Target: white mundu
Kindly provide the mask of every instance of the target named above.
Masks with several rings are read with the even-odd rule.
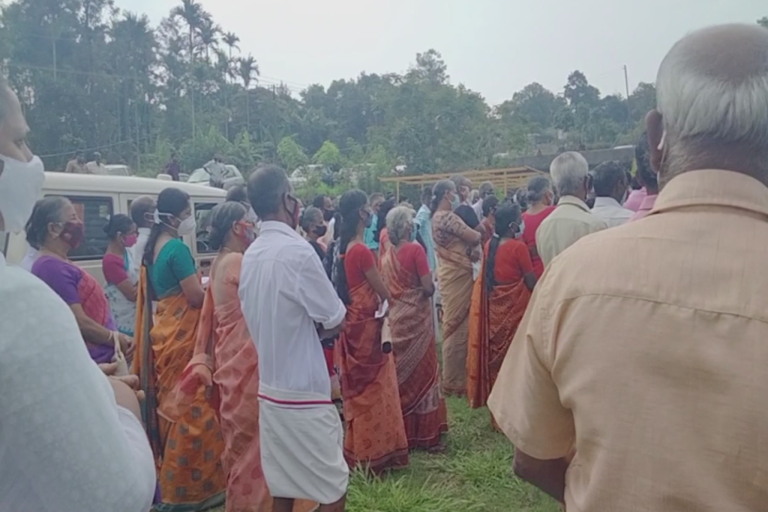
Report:
[[[333,504],[345,495],[350,471],[343,455],[343,432],[338,413],[331,400],[331,385],[317,329],[318,323],[328,330],[339,327],[347,312],[329,281],[313,248],[285,223],[264,220],[259,236],[246,252],[243,260],[239,292],[243,313],[259,357],[260,387],[259,391],[262,462],[265,478],[272,497],[311,499],[322,504]]]

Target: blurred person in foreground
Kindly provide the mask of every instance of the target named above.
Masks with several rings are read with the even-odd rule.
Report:
[[[659,187],[656,173],[653,170],[651,163],[651,149],[649,145],[647,132],[643,132],[635,148],[635,157],[637,173],[637,179],[646,191],[646,194],[633,215],[629,220],[632,221],[640,219],[648,215],[653,208],[659,193]]]
[[[211,212],[210,247],[219,251],[211,266],[210,283],[205,294],[193,357],[182,374],[176,390],[176,398],[164,407],[162,412],[173,418],[177,418],[187,411],[202,385],[206,388],[210,403],[217,411],[225,446],[222,456],[222,464],[227,480],[226,512],[259,512],[271,509],[272,502],[262,470],[259,434],[259,382],[258,359],[255,346],[249,334],[242,311],[238,292],[243,254],[255,239],[255,226],[248,218],[248,210],[240,202],[228,201],[216,206]],[[309,510],[317,504],[305,503],[301,510]]]
[[[540,224],[536,237],[537,251],[545,267],[557,256],[581,238],[590,234],[607,228],[607,223],[592,214],[586,200],[590,187],[589,170],[587,160],[578,152],[566,152],[555,158],[550,167],[550,174],[559,197],[557,208]]]
[[[206,399],[205,390],[198,390],[188,412],[174,421],[157,412],[173,399],[172,391],[193,355],[204,296],[204,292],[191,251],[181,238],[195,234],[196,226],[189,195],[180,189],[169,187],[160,192],[154,217],[155,221],[145,248],[137,293],[137,308],[135,329],[136,353],[133,359],[132,372],[140,377],[146,399],[142,406],[146,427],[156,458],[162,497],[161,510],[170,512],[206,509],[224,502],[225,479],[220,460],[224,448],[215,412]],[[156,311],[153,316],[152,302],[156,302]]]
[[[437,274],[443,304],[442,335],[443,392],[447,395],[462,396],[466,395],[466,371],[469,311],[473,285],[473,260],[479,249],[481,236],[479,232],[469,227],[454,211],[460,203],[457,187],[452,180],[441,180],[434,186],[432,200],[430,208],[432,213],[432,233],[438,260]]]
[[[0,510],[19,512],[51,512],[97,510],[120,512],[148,512],[155,490],[155,470],[151,450],[141,423],[139,404],[135,393],[125,382],[137,385],[134,377],[121,380],[106,377],[86,351],[77,322],[69,307],[43,282],[23,270],[8,266],[0,252],[0,409],[4,411],[0,429]],[[28,129],[19,100],[0,78],[0,232],[21,233],[42,191],[45,175],[42,161],[31,152],[26,143]]]
[[[376,315],[383,301],[391,302],[391,295],[381,279],[374,254],[364,243],[364,232],[374,217],[364,191],[354,189],[343,193],[339,203],[341,218],[338,251],[335,257],[333,280],[338,295],[347,308],[345,329],[341,332],[336,348],[341,369],[342,394],[346,427],[344,443],[344,455],[351,468],[359,468],[379,474],[386,470],[406,467],[409,462],[408,447],[399,398],[397,374],[393,357],[385,351],[382,337],[384,320]]]
[[[529,181],[525,190],[527,196],[528,210],[522,213],[522,219],[525,223],[526,228],[523,233],[522,239],[528,247],[535,274],[538,280],[544,272],[544,265],[541,258],[538,253],[536,238],[537,232],[541,224],[557,208],[554,204],[554,194],[551,183],[548,177],[544,176],[534,176]]]
[[[469,330],[467,393],[470,407],[477,408],[485,406],[507,352],[529,302],[536,278],[527,245],[521,240],[526,226],[522,219],[519,205],[505,204],[496,209],[493,237],[484,246],[483,269],[474,286],[470,311]]]
[[[431,298],[434,292],[434,285],[424,249],[419,243],[410,241],[415,228],[412,209],[401,206],[393,209],[387,215],[387,228],[391,249],[382,256],[381,267],[382,278],[391,295],[389,318],[399,393],[406,436],[410,449],[426,449],[432,451],[442,451],[441,435],[448,431],[447,411],[440,387],[439,366],[432,315]]]
[[[250,334],[257,348],[259,376],[259,427],[262,467],[269,491],[274,498],[273,512],[291,512],[295,499],[307,499],[321,503],[319,512],[344,512],[350,471],[343,455],[343,431],[338,412],[331,399],[331,386],[320,338],[331,338],[344,328],[345,307],[337,296],[315,252],[296,231],[300,218],[300,201],[295,196],[285,171],[277,166],[265,165],[258,168],[249,176],[248,191],[250,201],[262,222],[260,235],[243,256],[239,290],[241,305]]]
[[[629,177],[620,161],[608,161],[597,166],[594,171],[593,187],[595,192],[595,201],[591,210],[593,215],[601,219],[610,227],[616,227],[629,221],[633,212],[621,205],[626,201],[629,188]]]
[[[117,348],[130,359],[134,349],[133,337],[120,332],[114,319],[104,288],[95,278],[74,263],[69,257],[70,252],[78,248],[84,239],[84,225],[69,199],[59,196],[50,196],[43,199],[28,222],[26,232],[30,245],[40,247],[40,252],[32,267],[32,273],[52,288],[71,309],[92,358],[98,363],[110,363],[115,359]]]
[[[768,416],[764,401],[768,388],[768,325],[765,321],[765,305],[768,300],[768,273],[764,272],[768,237],[768,31],[756,25],[723,25],[692,32],[674,45],[661,64],[657,80],[657,108],[646,116],[652,163],[662,188],[651,213],[645,219],[586,237],[554,260],[540,283],[505,360],[488,404],[495,418],[516,447],[514,472],[564,503],[568,511],[754,511],[765,509],[768,485],[761,468],[768,464],[768,455],[762,450]]]

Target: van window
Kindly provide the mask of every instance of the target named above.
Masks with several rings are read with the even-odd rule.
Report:
[[[84,238],[79,247],[70,251],[69,258],[74,261],[80,261],[101,259],[105,253],[110,240],[103,229],[113,212],[113,202],[111,197],[73,196],[66,196],[72,203],[79,217],[84,222]]]
[[[212,203],[208,202],[204,203],[196,203],[194,204],[196,223],[196,249],[198,254],[205,254],[216,253],[217,251],[211,248],[208,243],[209,232],[208,232],[211,222],[211,210],[219,203]]]

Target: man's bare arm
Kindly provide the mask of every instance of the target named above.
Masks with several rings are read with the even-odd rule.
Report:
[[[565,475],[569,464],[567,459],[563,458],[551,460],[542,460],[531,457],[516,448],[513,465],[513,470],[515,475],[538,488],[562,503],[564,502],[565,480]]]

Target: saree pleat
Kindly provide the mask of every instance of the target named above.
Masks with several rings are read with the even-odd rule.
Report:
[[[514,282],[496,284],[491,291],[487,290],[484,267],[474,286],[471,303],[471,311],[469,325],[469,345],[467,361],[467,394],[470,407],[477,408],[485,406],[504,359],[527,307],[531,293],[522,279]],[[497,265],[510,264],[503,261],[497,261]]]
[[[344,453],[350,467],[360,466],[378,474],[386,470],[408,466],[408,446],[402,416],[394,361],[390,354],[383,354],[381,344],[382,321],[374,318],[379,302],[370,284],[366,282],[350,290],[351,304],[347,307],[346,326],[337,343],[341,372],[343,403],[346,426]]]
[[[222,504],[224,500],[225,477],[220,465],[223,443],[215,412],[206,399],[205,390],[201,388],[196,392],[188,411],[176,420],[158,414],[158,410],[170,396],[188,362],[192,359],[200,310],[192,309],[183,293],[158,300],[156,315],[151,319],[152,305],[147,292],[147,268],[142,268],[137,298],[136,341],[136,356],[133,361],[132,372],[140,377],[141,384],[147,396],[142,405],[142,414],[154,452],[161,492],[162,502],[154,507],[159,512],[190,512],[202,510]]]
[[[406,435],[410,448],[432,448],[440,445],[440,435],[448,431],[446,405],[440,389],[439,367],[432,316],[431,298],[425,296],[421,288],[414,285],[420,281],[417,275],[401,267],[394,249],[389,249],[382,257],[382,276],[392,296],[389,313],[389,319],[400,399]]]

